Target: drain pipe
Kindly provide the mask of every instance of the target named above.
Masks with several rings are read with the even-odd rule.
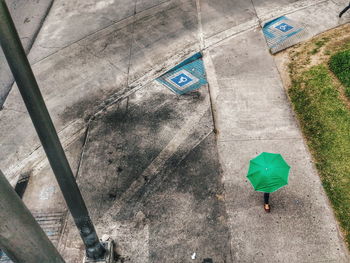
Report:
[[[105,259],[106,249],[99,240],[78,186],[61,144],[37,83],[10,14],[8,9],[4,0],[0,0],[0,43],[5,55],[27,109],[41,142],[69,209],[85,245],[87,257],[91,259]],[[36,262],[45,262],[39,260]]]

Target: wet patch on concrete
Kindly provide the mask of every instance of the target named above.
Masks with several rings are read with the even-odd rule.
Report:
[[[200,262],[206,258],[210,257],[216,262],[230,262],[230,239],[224,202],[220,198],[223,194],[223,186],[221,182],[221,172],[216,151],[215,137],[212,133],[180,163],[169,163],[168,168],[159,176],[165,180],[154,189],[152,194],[146,199],[142,200],[141,209],[148,219],[150,227],[150,262],[190,262],[192,253],[196,253],[196,259]],[[147,187],[152,189],[152,184]]]
[[[95,212],[96,217],[102,214],[119,198],[124,194],[134,181],[142,175],[144,171],[168,144],[182,125],[189,117],[199,104],[204,102],[208,91],[195,92],[184,97],[174,97],[172,93],[159,86],[155,88],[146,88],[137,92],[102,114],[100,118],[91,123],[91,128],[85,150],[81,174],[86,180],[88,175],[90,180],[85,184],[88,190],[87,200],[95,203],[94,199],[102,203]]]
[[[102,113],[99,117],[92,121],[84,152],[78,181],[93,220],[99,232],[111,235],[118,243],[118,252],[125,262],[187,262],[191,260],[191,256],[195,251],[200,262],[210,258],[215,262],[230,262],[230,239],[227,224],[227,216],[223,200],[223,189],[221,168],[219,164],[207,87],[181,96],[176,96],[170,91],[155,82],[153,84],[138,91]],[[69,222],[63,239],[67,240],[64,250],[72,252],[79,242],[79,237],[75,236],[73,226]]]

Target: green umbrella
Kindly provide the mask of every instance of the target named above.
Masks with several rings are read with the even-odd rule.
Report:
[[[271,153],[263,152],[254,159],[250,160],[250,164],[247,176],[256,191],[271,193],[288,184],[288,178],[290,167],[283,158],[280,154]]]

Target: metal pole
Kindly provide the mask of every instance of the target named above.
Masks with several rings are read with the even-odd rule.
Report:
[[[100,242],[77,184],[60,142],[56,131],[49,114],[28,60],[13,22],[8,9],[4,0],[0,0],[0,43],[21,94],[31,118],[60,187],[69,209],[79,230],[86,248],[87,257],[93,259],[102,259],[107,251]]]
[[[65,262],[47,236],[41,228],[23,202],[16,193],[0,170],[0,246],[10,258],[15,262],[38,263],[38,262],[49,263],[63,263]]]

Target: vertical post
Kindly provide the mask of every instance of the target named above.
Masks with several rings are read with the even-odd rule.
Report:
[[[21,94],[49,161],[69,209],[80,232],[81,236],[86,248],[87,257],[93,259],[102,259],[107,251],[100,242],[77,184],[57,134],[33,73],[8,9],[4,0],[0,0],[0,43]]]
[[[51,263],[64,263],[64,261],[54,246],[50,241],[47,236],[41,228],[23,202],[16,193],[0,170],[0,246],[11,259],[15,262],[20,262],[35,263],[40,262]]]

